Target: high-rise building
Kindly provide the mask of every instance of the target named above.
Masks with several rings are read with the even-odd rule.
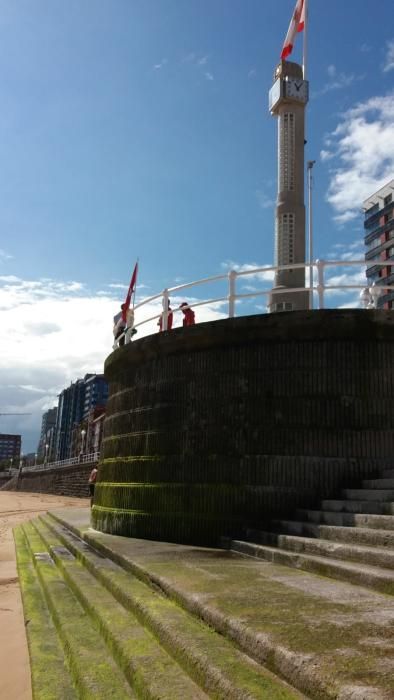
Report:
[[[57,411],[57,407],[53,407],[55,408],[50,409],[43,414],[42,420],[40,437],[39,442],[37,448],[37,459],[40,463],[45,456],[47,451],[47,458],[48,456],[51,436],[53,435],[56,424]],[[48,449],[46,450],[45,445],[48,445]]]
[[[21,435],[9,434],[0,434],[0,461],[2,460],[19,459],[21,452]]]
[[[91,412],[98,407],[104,409],[108,396],[108,386],[106,381],[104,375],[86,374],[83,379],[79,379],[60,393],[57,413],[56,430],[56,460],[62,460],[71,457],[75,451],[76,439],[80,432],[80,424],[85,421]]]
[[[394,203],[393,199],[394,189],[394,178],[362,203],[365,214],[364,226],[365,230],[365,235],[364,239],[366,248],[365,258],[367,263],[366,273],[369,285],[376,284],[381,286],[394,284]],[[383,290],[381,295],[377,300],[377,308],[394,309],[394,290]],[[386,263],[385,265],[378,265],[375,263]]]
[[[108,399],[108,384],[103,374],[98,374],[94,375],[87,375],[85,378],[85,390],[84,399],[83,418],[86,418],[92,409],[96,409],[96,407],[105,407]]]
[[[79,379],[62,391],[59,395],[56,426],[56,460],[62,460],[70,457],[72,449],[72,431],[74,423],[78,423],[82,420],[84,395],[84,379]]]
[[[275,70],[273,86],[269,94],[269,108],[272,114],[278,117],[278,188],[275,227],[275,266],[286,266],[295,263],[305,263],[305,224],[304,179],[305,115],[305,109],[309,95],[309,82],[303,79],[303,69],[298,63],[282,60]],[[269,305],[271,311],[301,310],[309,308],[309,291],[291,292],[291,288],[305,288],[305,269],[289,269],[276,272]]]

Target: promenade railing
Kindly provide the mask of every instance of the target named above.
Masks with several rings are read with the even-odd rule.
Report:
[[[167,331],[168,323],[168,307],[170,298],[183,292],[219,282],[224,284],[223,295],[207,299],[188,302],[190,308],[218,305],[222,308],[221,317],[233,318],[236,314],[236,301],[262,297],[266,300],[267,309],[272,294],[274,293],[276,297],[281,294],[310,292],[311,308],[337,308],[329,303],[335,292],[365,291],[364,299],[357,300],[357,304],[369,308],[376,307],[378,296],[394,290],[394,285],[383,284],[378,280],[373,287],[365,274],[367,269],[394,266],[394,261],[336,260],[317,260],[312,263],[295,263],[284,266],[266,266],[246,269],[232,269],[225,273],[178,285],[164,290],[139,302],[134,308],[136,322],[133,327],[137,329],[147,324],[161,319],[162,329]],[[299,270],[304,269],[309,283],[301,287],[273,287],[273,281],[276,273],[289,270]],[[237,282],[249,277],[265,284],[264,288],[244,293],[237,290]],[[350,283],[336,276],[327,277],[327,271],[331,271],[335,268],[357,268]],[[162,311],[139,320],[140,312],[149,305],[160,300]],[[131,328],[127,330],[115,340],[114,347],[131,340]],[[181,313],[180,308],[171,308],[172,313]],[[366,295],[368,288],[370,293],[369,301]]]
[[[33,472],[65,467],[76,465],[82,465],[82,464],[98,462],[100,454],[99,452],[93,452],[95,453],[83,454],[63,460],[39,464],[26,466],[22,466],[23,473],[29,472]],[[19,472],[19,468],[11,470],[15,473]]]

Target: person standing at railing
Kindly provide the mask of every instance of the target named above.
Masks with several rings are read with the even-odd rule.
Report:
[[[190,308],[187,302],[182,302],[184,303],[181,303],[179,308],[180,308],[184,316],[183,321],[183,327],[187,327],[190,326],[195,325],[195,315],[194,311]]]
[[[116,314],[113,320],[114,324],[113,329],[113,334],[116,341],[120,336],[125,333],[126,325],[126,321],[124,317],[125,304],[121,304],[121,311]],[[125,343],[125,339],[124,334],[119,341],[119,346],[124,345]]]
[[[171,330],[172,329],[173,319],[173,314],[172,310],[170,306],[170,300],[168,300],[167,322],[167,330]],[[159,332],[162,332],[163,328],[163,313],[162,313],[157,324],[159,327]]]

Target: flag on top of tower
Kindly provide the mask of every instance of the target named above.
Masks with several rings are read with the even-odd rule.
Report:
[[[138,262],[137,260],[131,279],[128,291],[125,302],[122,306],[122,318],[126,323],[127,312],[130,306],[132,296],[136,289],[136,285],[138,269]]]
[[[288,30],[283,46],[281,55],[281,59],[286,59],[292,52],[297,33],[303,31],[305,26],[305,0],[297,0],[296,5]]]

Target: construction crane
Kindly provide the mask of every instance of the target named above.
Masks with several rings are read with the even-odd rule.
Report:
[[[30,413],[6,413],[0,412],[0,416],[9,416],[7,415],[14,416],[20,416],[33,415]]]

